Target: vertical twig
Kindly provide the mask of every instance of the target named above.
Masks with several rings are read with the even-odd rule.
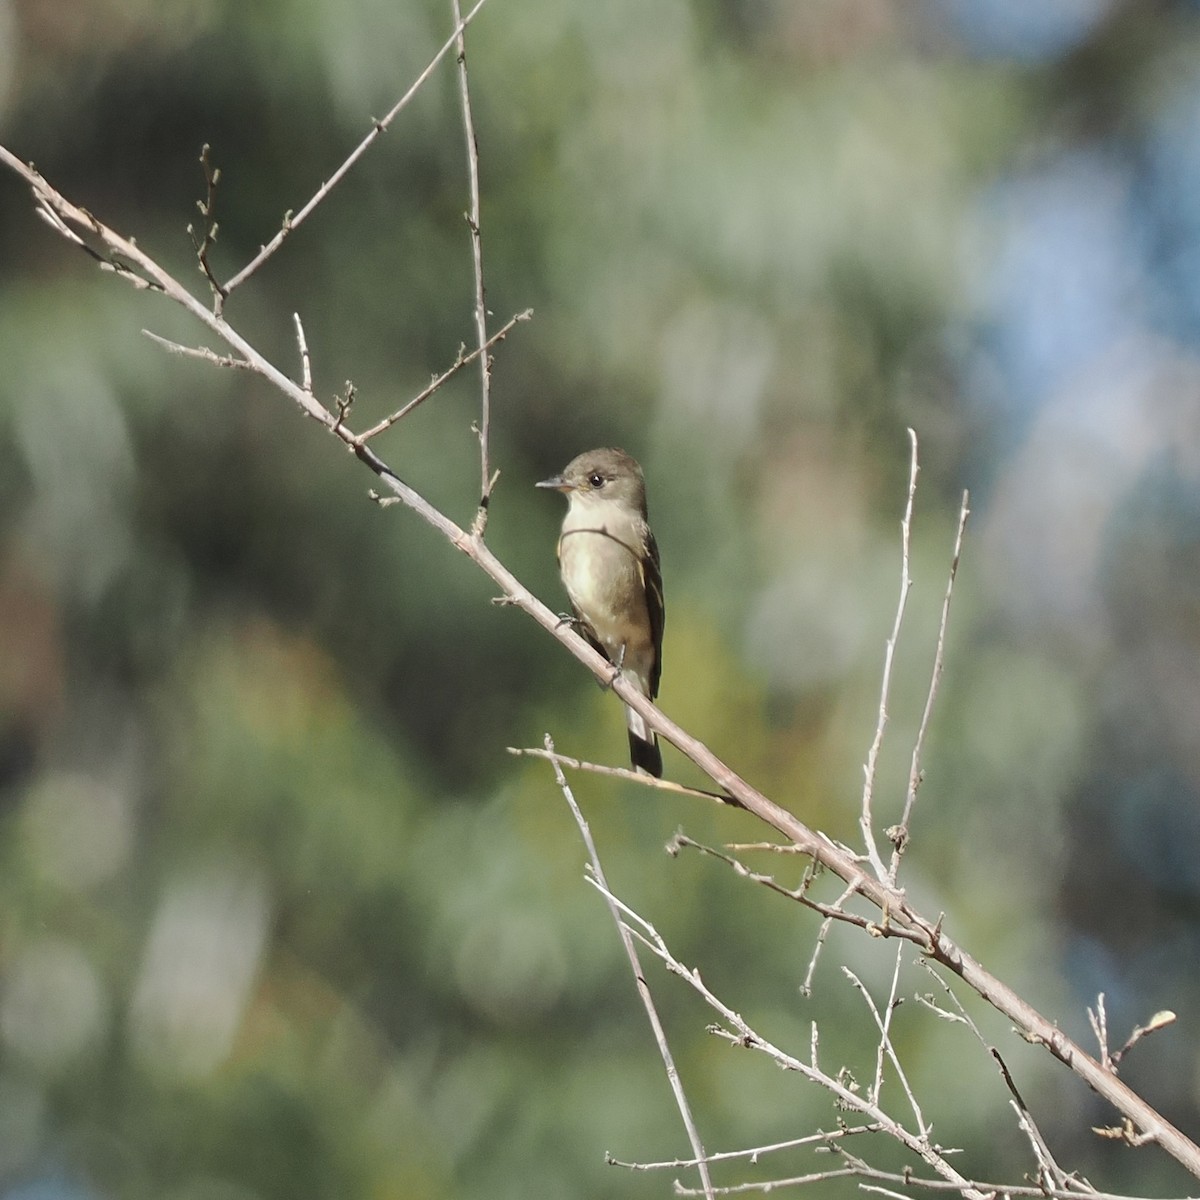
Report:
[[[205,199],[197,202],[197,208],[205,222],[203,237],[197,237],[194,225],[188,224],[187,230],[196,252],[199,268],[209,283],[213,298],[213,312],[220,317],[228,292],[217,280],[210,262],[209,254],[217,239],[219,227],[215,217],[215,207],[218,187],[221,177],[220,169],[213,167],[210,158],[210,147],[207,143],[202,146],[199,158],[205,177],[207,191]]]
[[[864,783],[860,824],[868,857],[878,879],[885,880],[886,872],[875,841],[871,809],[878,763],[888,717],[888,705],[894,656],[911,586],[911,578],[909,569],[912,515],[918,472],[918,444],[915,430],[908,428],[911,447],[910,476],[905,511],[901,526],[902,540],[902,562],[900,594],[892,632],[886,644],[878,719],[874,737],[864,768]]]
[[[474,126],[469,92],[464,29],[458,0],[452,0],[454,20],[458,27],[457,44],[460,91],[469,176],[470,208],[467,217],[472,246],[475,287],[474,316],[479,354],[481,398],[480,418],[477,428],[480,446],[481,476],[481,490],[479,506],[472,530],[473,536],[482,537],[486,527],[490,495],[495,482],[490,465],[490,384],[492,360],[488,352],[487,313],[483,269],[481,231],[478,144]]]
[[[673,1094],[688,1136],[707,1200],[714,1200],[707,1157],[696,1126],[661,1022],[648,987],[633,938],[609,889],[587,821],[578,805],[557,758],[551,758],[556,781],[578,826],[588,854],[593,878],[604,896],[617,927],[634,976],[636,986],[651,1025]],[[553,756],[555,747],[548,733],[543,741],[547,752]]]
[[[902,855],[908,842],[910,818],[923,777],[921,756],[931,717],[933,706],[943,669],[945,644],[951,600],[959,564],[966,525],[969,515],[969,492],[963,492],[951,564],[941,612],[932,674],[921,721],[913,749],[908,786],[901,822],[887,832],[893,844],[893,852],[887,881],[894,885]]]

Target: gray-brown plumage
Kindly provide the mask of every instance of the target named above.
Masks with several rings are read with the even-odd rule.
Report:
[[[639,463],[621,449],[605,448],[579,454],[560,474],[536,485],[561,491],[568,497],[568,507],[557,549],[562,578],[582,635],[651,701],[657,697],[661,672],[661,649],[665,615],[658,549],[647,519],[644,476]],[[632,764],[637,768],[661,778],[663,768],[657,738],[637,712],[626,706]]]

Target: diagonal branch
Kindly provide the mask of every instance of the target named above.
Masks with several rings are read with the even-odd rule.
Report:
[[[276,252],[291,233],[302,224],[409,103],[448,52],[455,46],[463,30],[479,12],[487,0],[478,0],[463,20],[457,22],[455,30],[400,99],[384,117],[375,121],[369,133],[299,211],[286,213],[280,229],[249,263],[228,280],[222,289],[226,297],[240,286]]]
[[[398,410],[359,435],[358,444],[364,444],[393,426],[430,397],[462,369],[504,340],[515,325],[531,318],[533,310],[527,309],[515,315],[480,347],[468,353],[462,347],[452,365],[440,374],[433,377],[427,386]]]
[[[1200,1148],[1110,1070],[1104,1067],[943,931],[941,919],[931,919],[915,908],[906,893],[864,869],[851,854],[752,787],[710,749],[663,712],[622,675],[613,680],[610,664],[550,608],[538,600],[477,536],[473,536],[397,476],[390,467],[324,406],[265,358],[222,317],[201,303],[149,255],[81,208],[66,200],[34,169],[0,145],[0,162],[20,176],[31,188],[37,206],[55,230],[136,287],[159,291],[186,309],[269,382],[350,449],[398,500],[418,515],[467,556],[499,586],[509,604],[520,608],[577,658],[623,702],[645,718],[650,727],[684,754],[742,807],[792,842],[798,852],[812,857],[884,914],[883,928],[921,943],[924,953],[956,975],[1016,1025],[1024,1039],[1045,1048],[1121,1112],[1137,1144],[1154,1141],[1200,1179]],[[101,242],[108,254],[99,254],[77,230]]]

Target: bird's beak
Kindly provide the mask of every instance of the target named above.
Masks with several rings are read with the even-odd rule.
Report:
[[[563,492],[572,491],[574,486],[566,480],[560,475],[535,483],[535,487],[556,490]]]

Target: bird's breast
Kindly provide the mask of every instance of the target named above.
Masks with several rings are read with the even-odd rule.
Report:
[[[645,598],[636,547],[628,545],[601,525],[590,528],[564,528],[559,549],[560,563],[564,584],[573,605],[592,628],[599,640],[610,648],[616,648],[638,638],[647,624]]]

